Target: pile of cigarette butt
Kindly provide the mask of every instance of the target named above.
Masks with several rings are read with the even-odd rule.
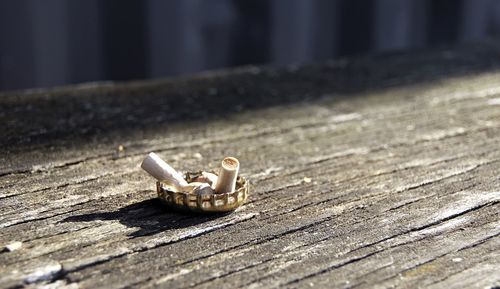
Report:
[[[188,183],[180,173],[174,169],[164,161],[156,154],[152,152],[142,161],[141,168],[160,182],[169,187],[170,190],[177,192],[188,192],[192,194],[208,195],[213,194],[221,194],[235,191],[239,168],[239,161],[233,157],[225,157],[222,161],[218,176],[213,173],[204,171],[196,178],[191,182]]]

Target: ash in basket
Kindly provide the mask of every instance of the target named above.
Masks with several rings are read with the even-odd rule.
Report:
[[[207,172],[203,171],[192,173],[187,173],[185,178],[178,172],[166,163],[154,153],[150,153],[142,162],[141,167],[152,176],[158,180],[156,185],[159,198],[166,204],[171,207],[178,209],[200,212],[227,212],[232,211],[240,206],[246,201],[249,190],[249,184],[245,178],[238,176],[239,168],[239,161],[235,158],[231,157],[227,157],[222,161],[220,170],[216,172]]]

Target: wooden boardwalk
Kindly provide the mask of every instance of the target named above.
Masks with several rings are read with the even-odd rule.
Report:
[[[451,50],[367,57],[303,67],[269,68],[251,67],[187,78],[118,84],[107,83],[38,91],[24,91],[0,95],[0,247],[0,288],[49,286],[45,288],[120,288],[125,287],[162,288],[391,288],[495,288],[500,285],[500,76],[500,49],[491,45]],[[155,181],[139,168],[142,158],[153,150],[181,171],[215,168],[224,156],[231,155],[240,158],[242,174],[252,182],[248,203],[233,213],[224,215],[183,214],[167,210],[156,198]]]

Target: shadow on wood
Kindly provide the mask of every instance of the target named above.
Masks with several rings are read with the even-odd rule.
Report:
[[[72,216],[64,219],[60,222],[90,222],[100,220],[116,220],[130,228],[138,228],[140,229],[128,235],[132,237],[151,236],[165,231],[186,228],[204,223],[224,216],[228,214],[219,214],[203,215],[174,210],[162,204],[160,200],[155,198],[146,200],[123,207],[115,211],[92,213]]]

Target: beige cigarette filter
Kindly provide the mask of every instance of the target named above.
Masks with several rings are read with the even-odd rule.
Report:
[[[224,193],[231,192],[235,191],[236,186],[236,182],[239,170],[239,162],[236,158],[232,157],[227,157],[222,160],[220,172],[215,187],[215,192],[220,193]]]
[[[143,169],[156,179],[158,180],[177,187],[183,187],[189,185],[186,181],[179,172],[178,172],[165,162],[157,155],[152,152],[142,161],[141,168]]]

